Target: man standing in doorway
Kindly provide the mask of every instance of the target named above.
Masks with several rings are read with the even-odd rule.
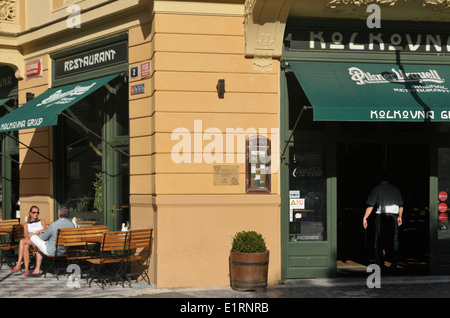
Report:
[[[386,252],[391,258],[391,267],[394,271],[397,265],[399,248],[398,227],[402,225],[403,200],[399,188],[389,183],[388,173],[384,170],[380,176],[381,182],[371,192],[367,201],[367,206],[363,220],[363,226],[365,230],[368,226],[367,221],[375,206],[376,207],[374,247],[377,266],[378,264],[382,270],[384,268],[383,247],[382,242],[387,241],[387,247]]]

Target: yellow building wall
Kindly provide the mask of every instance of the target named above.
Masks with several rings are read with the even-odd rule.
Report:
[[[153,76],[144,79],[138,78],[134,80],[130,78],[130,85],[145,84],[146,90],[145,94],[133,95],[129,95],[130,139],[130,187],[131,225],[132,229],[151,228],[156,229],[156,225],[154,219],[154,215],[152,197],[154,193],[154,154],[152,148],[154,136],[154,111]],[[130,68],[138,66],[140,75],[140,64],[151,61],[153,56],[154,49],[153,45],[154,37],[154,25],[152,20],[152,22],[129,29],[129,60]],[[151,282],[155,283],[156,279],[156,271],[155,252],[153,252],[148,272]],[[158,235],[154,230],[154,239]]]
[[[20,175],[20,207],[21,213],[20,218],[23,223],[32,205],[37,205],[40,210],[40,218],[48,222],[54,221],[53,206],[53,167],[51,162],[42,156],[26,147],[27,146],[35,150],[48,158],[52,159],[53,155],[52,150],[52,139],[50,126],[37,129],[27,129],[19,131],[19,138],[20,142],[19,147]],[[46,91],[50,86],[50,59],[48,55],[43,55],[43,76],[29,79],[25,79],[18,82],[19,90],[19,107],[26,103],[26,93],[33,93],[36,97]],[[30,61],[35,59],[33,57]]]
[[[279,86],[278,62],[274,61],[273,72],[259,73],[253,71],[253,61],[243,55],[244,49],[243,16],[221,16],[169,14],[156,13],[151,24],[130,30],[130,68],[151,59],[152,75],[149,79],[131,81],[130,85],[144,83],[146,91],[143,95],[130,96],[130,152],[132,228],[151,226],[155,228],[155,238],[152,279],[160,288],[171,287],[229,285],[228,260],[232,235],[243,230],[255,230],[261,232],[265,238],[271,254],[269,269],[269,284],[278,283],[281,274],[280,229],[278,174],[272,174],[272,194],[245,194],[245,148],[238,146],[236,137],[232,148],[226,146],[226,129],[262,132],[267,131],[267,135],[272,141],[272,156],[278,156]],[[172,157],[174,148],[181,141],[171,135],[179,129],[190,131],[191,150],[205,151],[214,138],[222,138],[224,148],[212,152],[218,162],[208,163],[203,155],[200,163],[194,163],[194,153],[190,154],[191,163],[176,163]],[[239,186],[214,186],[213,177],[214,165],[239,165]],[[223,98],[219,98],[216,88],[218,79],[226,79],[226,92]],[[219,133],[210,139],[206,136],[210,131]],[[194,145],[194,139],[201,142]]]

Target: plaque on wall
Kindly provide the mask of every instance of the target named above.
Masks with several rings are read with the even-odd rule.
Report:
[[[239,166],[237,165],[215,165],[214,167],[213,176],[214,186],[228,185],[239,185]]]

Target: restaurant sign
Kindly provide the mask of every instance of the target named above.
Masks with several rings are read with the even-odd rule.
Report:
[[[128,62],[128,42],[125,41],[120,42],[104,46],[80,53],[56,59],[55,62],[55,79],[59,79],[74,75],[82,74],[83,73],[97,70]]]
[[[288,31],[285,40],[288,50],[293,51],[333,52],[360,53],[387,53],[400,52],[403,54],[450,54],[450,32],[442,31],[431,32],[419,31],[390,31],[385,29],[381,30],[369,31],[365,29],[344,30],[323,28],[319,27],[303,27],[299,29]]]

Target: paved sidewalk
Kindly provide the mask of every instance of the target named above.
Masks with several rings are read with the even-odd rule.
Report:
[[[308,279],[288,280],[282,284],[270,285],[266,292],[240,292],[232,290],[229,286],[211,287],[160,289],[141,281],[132,283],[132,287],[117,285],[108,285],[103,289],[94,283],[89,287],[85,280],[81,279],[79,288],[74,288],[68,285],[67,276],[60,276],[59,280],[51,276],[36,278],[28,278],[23,276],[23,272],[12,273],[6,265],[0,271],[0,298],[148,298],[184,298],[188,299],[223,298],[259,299],[266,298],[435,298],[450,297],[450,276],[381,276],[381,288],[367,288],[367,276],[362,275],[357,277],[342,277],[326,279]]]
[[[0,298],[87,298],[132,297],[146,290],[149,291],[157,290],[153,286],[143,282],[132,282],[132,288],[128,287],[129,285],[125,284],[126,288],[119,285],[106,286],[104,290],[94,282],[90,288],[84,278],[79,281],[79,288],[74,288],[75,284],[68,282],[68,276],[59,276],[59,280],[47,273],[47,277],[32,278],[23,276],[24,272],[12,273],[8,266],[4,265],[0,272]]]

